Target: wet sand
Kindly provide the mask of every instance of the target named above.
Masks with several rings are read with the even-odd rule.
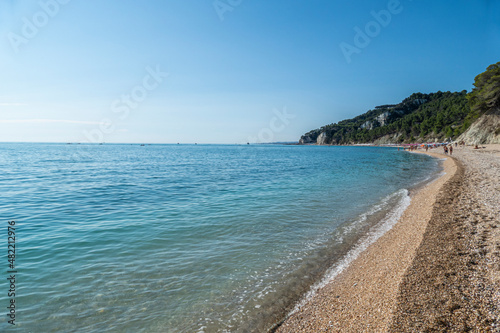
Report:
[[[283,322],[276,332],[421,332],[429,331],[458,332],[498,332],[500,319],[496,304],[500,304],[500,190],[500,147],[496,145],[483,150],[474,150],[469,147],[455,149],[453,158],[448,158],[444,163],[445,175],[412,195],[412,202],[396,225],[358,257],[353,263],[326,286],[318,290],[315,296]],[[445,157],[440,148],[429,155],[441,158]]]

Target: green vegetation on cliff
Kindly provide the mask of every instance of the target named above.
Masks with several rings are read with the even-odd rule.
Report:
[[[477,116],[489,110],[500,106],[500,62],[489,66],[486,71],[476,76],[474,85],[475,87],[468,96],[473,115]]]
[[[440,92],[430,94],[416,93],[395,105],[383,105],[354,118],[331,124],[309,132],[302,136],[300,143],[339,144],[368,143],[374,142],[387,143],[422,142],[433,140],[444,140],[450,138],[456,138],[465,131],[480,116],[488,110],[494,107],[500,107],[500,62],[488,67],[487,71],[477,76],[474,84],[475,88],[468,95],[466,90],[459,92]]]

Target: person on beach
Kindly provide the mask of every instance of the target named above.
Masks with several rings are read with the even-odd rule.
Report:
[[[425,147],[426,153],[428,151],[429,147],[427,144]]]
[[[452,155],[453,151],[453,145],[450,145],[449,150],[450,157]]]
[[[448,149],[446,145],[443,146],[444,152],[446,154],[448,154]]]

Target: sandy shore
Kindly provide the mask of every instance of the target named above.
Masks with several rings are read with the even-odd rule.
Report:
[[[500,149],[498,145],[475,151],[469,147],[455,149],[453,159],[448,157],[444,163],[445,175],[414,194],[410,205],[396,225],[363,253],[328,285],[318,290],[316,296],[287,319],[275,332],[396,332],[453,331],[498,332],[500,319],[496,304],[500,304]],[[431,156],[446,158],[440,149]]]

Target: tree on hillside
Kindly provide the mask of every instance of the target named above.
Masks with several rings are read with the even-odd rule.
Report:
[[[323,132],[326,137],[325,142],[336,144],[365,143],[380,139],[391,142],[413,142],[417,140],[422,141],[455,137],[463,133],[476,118],[471,110],[466,91],[458,92],[439,92],[427,94],[416,93],[405,99],[401,103],[378,106],[374,109],[352,119],[343,120],[335,124],[327,125],[307,133],[303,138],[315,142],[318,136]],[[489,91],[492,79],[496,75],[490,75],[488,79],[484,77],[478,78],[486,83],[478,83],[478,87],[482,87]],[[387,115],[382,126],[380,115]],[[499,63],[496,68],[500,67]]]
[[[474,85],[475,87],[469,95],[467,96],[472,110],[476,117],[490,109],[496,107],[500,107],[500,62],[498,62],[489,66],[486,71],[476,76]]]

